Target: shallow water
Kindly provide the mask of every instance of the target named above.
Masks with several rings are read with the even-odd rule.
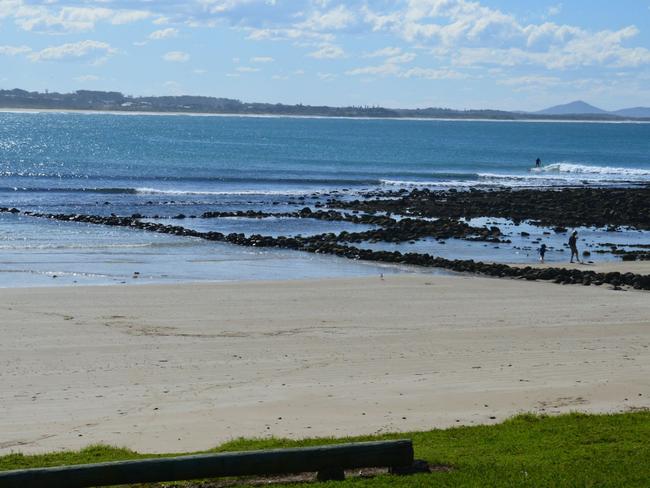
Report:
[[[617,249],[629,251],[637,250],[634,245],[650,244],[650,232],[623,228],[613,233],[604,228],[582,227],[573,228],[566,232],[556,233],[553,228],[533,225],[526,222],[516,224],[508,219],[494,218],[477,218],[465,220],[471,225],[478,227],[489,226],[498,226],[502,232],[501,240],[510,240],[512,243],[495,243],[457,239],[449,239],[442,242],[432,238],[402,243],[364,242],[360,247],[376,250],[425,253],[449,259],[472,259],[476,261],[525,264],[533,264],[539,262],[539,248],[543,242],[547,247],[545,262],[562,264],[569,262],[570,254],[568,246],[569,233],[578,230],[578,247],[581,260],[597,262],[620,261],[620,257],[609,252],[603,253],[595,252],[599,250],[611,251],[611,247],[605,244],[617,244]],[[591,252],[591,256],[582,256],[583,251]],[[530,235],[522,236],[522,232]]]
[[[182,237],[117,227],[44,220],[8,214],[0,214],[0,287],[126,284],[300,279],[373,276],[401,273],[442,273],[434,270],[350,260],[329,256],[286,250],[249,248],[195,238]]]
[[[478,186],[537,186],[635,184],[650,181],[650,124],[510,123],[462,121],[368,120],[84,114],[42,113],[0,113],[0,205],[41,212],[130,215],[134,213],[199,230],[270,235],[311,235],[325,232],[364,231],[370,226],[306,219],[169,219],[175,215],[198,216],[207,211],[254,210],[268,212],[292,212],[332,197],[356,198],[365,191],[420,186],[439,188]],[[88,283],[104,283],[293,278],[379,274],[385,267],[342,259],[286,251],[249,249],[225,244],[130,230],[0,215],[0,286]],[[444,257],[515,262],[536,261],[537,236],[549,245],[548,261],[565,261],[564,236],[543,235],[544,229],[527,226],[514,227],[500,223],[513,241],[512,245],[449,240],[444,245],[428,239],[411,244],[367,244],[371,247],[430,253]],[[583,247],[594,250],[599,242],[649,243],[648,234],[582,229]],[[545,160],[543,169],[528,171],[537,156]],[[611,255],[592,254],[592,260],[612,259]],[[523,230],[531,233],[529,239],[516,235]]]

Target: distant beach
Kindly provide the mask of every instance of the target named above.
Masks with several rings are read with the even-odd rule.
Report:
[[[635,120],[631,119],[615,120],[577,120],[547,118],[543,119],[506,119],[480,118],[410,117],[393,117],[341,116],[274,114],[266,114],[212,113],[190,112],[129,111],[111,110],[50,109],[26,108],[0,108],[0,113],[38,113],[104,115],[166,116],[215,117],[270,118],[320,119],[359,120],[382,120],[407,121],[479,122],[526,123],[566,123],[611,124],[650,124],[650,120],[646,119]]]

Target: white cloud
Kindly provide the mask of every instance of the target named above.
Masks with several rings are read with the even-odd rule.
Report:
[[[412,45],[436,50],[447,64],[462,54],[459,64],[538,65],[553,69],[566,69],[584,66],[599,66],[612,68],[633,67],[650,64],[650,51],[646,45],[629,46],[640,32],[633,25],[611,30],[590,30],[577,26],[544,21],[536,23],[526,22],[512,13],[486,5],[484,0],[403,0],[392,2],[385,0],[296,0],[281,2],[277,0],[199,0],[187,3],[146,1],[130,3],[120,0],[79,0],[63,5],[54,0],[0,0],[0,17],[10,17],[23,29],[40,32],[59,33],[89,31],[101,22],[115,25],[149,19],[154,24],[183,23],[187,25],[228,25],[245,32],[249,40],[289,41],[302,47],[310,43],[320,43],[309,55],[313,57],[334,59],[343,55],[341,32],[368,33],[383,32]],[[363,57],[394,57],[402,53],[399,47],[385,47]],[[151,40],[169,38],[178,34],[177,29],[169,28],[153,32]],[[544,18],[556,16],[562,12],[562,2],[546,7]],[[502,62],[495,58],[494,53],[507,56]],[[130,5],[147,6],[130,9]],[[485,60],[481,54],[490,54]]]
[[[194,74],[199,75],[203,75],[207,73],[207,70],[203,69],[194,69],[193,72]]]
[[[405,68],[397,63],[386,62],[380,65],[362,67],[346,71],[346,74],[350,76],[392,76],[400,78],[422,78],[431,80],[452,79],[460,79],[467,78],[467,75],[450,69],[439,69],[420,67]]]
[[[344,50],[340,47],[335,45],[329,44],[321,45],[319,49],[308,54],[311,57],[319,59],[334,59],[341,58],[345,56]]]
[[[524,24],[513,15],[483,5],[477,0],[411,0],[400,8],[387,12],[375,11],[367,6],[363,8],[365,20],[373,30],[390,32],[409,42],[420,44],[430,44],[433,53],[459,64],[495,64],[509,66],[524,64],[537,64],[552,69],[563,69],[586,66],[623,67],[650,64],[650,50],[644,47],[627,47],[623,44],[638,35],[638,29],[632,25],[614,31],[606,30],[591,32],[576,26],[545,22],[541,24]],[[556,5],[549,13],[559,13],[560,6]]]
[[[169,27],[171,28],[168,28],[157,30],[149,34],[148,38],[152,40],[159,40],[172,38],[177,37],[179,33],[178,29]]]
[[[467,76],[457,71],[445,69],[437,69],[414,67],[400,73],[398,76],[402,78],[423,78],[431,80],[452,79],[460,79],[467,78]]]
[[[537,87],[542,86],[555,86],[561,83],[560,78],[552,76],[542,76],[524,75],[526,76],[521,76],[497,80],[497,84],[516,87],[521,86],[531,86],[533,85]]]
[[[328,73],[318,72],[317,74],[318,78],[324,81],[331,81],[338,77],[337,76],[337,75],[333,73]]]
[[[297,41],[306,39],[315,41],[332,42],[336,37],[329,33],[314,32],[302,29],[292,28],[247,28],[248,34],[247,39],[257,41],[269,40],[278,41]]]
[[[387,47],[368,53],[363,56],[367,58],[382,57],[390,57],[399,55],[403,51],[397,47]]]
[[[75,77],[74,80],[80,82],[91,82],[100,80],[100,77],[99,77],[95,75],[83,75],[81,76]]]
[[[0,47],[0,55],[15,56],[21,54],[27,54],[33,50],[29,47],[24,45],[18,46],[5,45]]]
[[[316,31],[339,30],[347,27],[356,21],[356,16],[350,9],[343,5],[339,5],[338,7],[325,12],[315,11],[304,21],[295,26],[300,29],[306,29]]]
[[[402,53],[398,48],[388,48],[378,51],[376,51],[365,56],[371,58],[390,55],[384,59],[383,63],[379,65],[362,67],[346,71],[347,75],[355,76],[362,75],[374,75],[385,76],[390,75],[401,76],[405,69],[399,65],[407,64],[415,60],[416,56],[414,53]]]
[[[259,68],[244,66],[240,66],[236,68],[236,71],[240,73],[252,73],[260,71],[260,69]]]
[[[151,13],[147,11],[137,10],[122,10],[114,12],[110,19],[110,23],[117,25],[126,24],[135,22],[149,18],[151,15]]]
[[[370,66],[362,67],[346,71],[347,75],[355,76],[362,75],[378,75],[382,76],[391,75],[396,75],[400,72],[400,68],[395,64],[386,63],[381,65],[374,66]]]
[[[417,56],[413,53],[405,53],[398,55],[387,58],[386,61],[387,63],[396,64],[408,63],[414,60]]]
[[[182,51],[171,51],[164,54],[163,59],[169,62],[187,62],[190,58],[189,54]]]
[[[58,46],[51,46],[37,52],[32,52],[28,57],[33,61],[55,61],[76,59],[81,60],[81,59],[104,58],[113,54],[117,51],[107,43],[91,40],[79,41],[81,42],[63,44]]]
[[[547,13],[548,16],[555,16],[561,13],[563,6],[561,3],[559,4],[553,5],[548,8]]]
[[[58,33],[79,32],[92,30],[98,22],[106,22],[117,25],[141,21],[151,16],[150,12],[145,10],[127,9],[116,10],[100,6],[61,6],[54,4],[29,4],[22,0],[1,0],[0,5],[0,17],[12,17],[17,25],[24,30],[49,33]]]
[[[503,70],[493,79],[509,79],[522,78],[542,68],[555,72],[573,73],[583,68],[599,68],[603,79],[625,70],[629,79],[640,76],[639,68],[650,65],[650,49],[634,25],[617,25],[608,29],[589,28],[590,20],[586,18],[579,25],[561,23],[562,0],[555,0],[537,9],[541,16],[524,18],[512,10],[493,7],[503,3],[485,0],[284,0],[197,0],[188,3],[112,0],[0,0],[0,17],[16,23],[21,29],[42,33],[72,33],[92,30],[99,25],[117,31],[117,25],[146,20],[150,29],[141,30],[144,43],[179,36],[179,26],[212,26],[216,28],[231,28],[252,41],[284,41],[314,59],[364,58],[370,66],[361,65],[344,72],[349,75],[384,76],[431,79],[456,78],[497,68]],[[116,51],[107,44],[109,50],[97,47],[79,54],[72,48],[56,57],[62,45],[35,52],[24,46],[0,46],[0,55],[22,55],[34,60],[91,58],[98,64]],[[241,61],[254,67],[275,61],[268,56],[245,56]],[[172,51],[164,56],[165,60],[180,62],[189,60],[189,54],[179,51]],[[230,75],[238,75],[247,71],[235,72]],[[639,26],[646,28],[639,18]]]

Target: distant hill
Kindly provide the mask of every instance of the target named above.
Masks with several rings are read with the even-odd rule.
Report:
[[[245,102],[235,99],[201,96],[160,96],[138,97],[126,96],[119,92],[105,91],[80,90],[70,93],[44,92],[32,92],[20,89],[0,90],[0,109],[32,109],[139,112],[186,113],[301,116],[397,118],[464,119],[493,120],[570,120],[595,121],[650,120],[650,109],[641,107],[629,109],[630,114],[607,112],[584,102],[576,102],[547,109],[540,112],[532,113],[485,109],[456,110],[447,108],[435,107],[410,109],[388,108],[377,106],[314,106],[299,104],[292,105],[277,103]]]
[[[566,104],[554,106],[540,111],[534,112],[534,114],[547,116],[552,115],[557,115],[566,116],[570,115],[575,116],[587,115],[594,116],[613,116],[625,118],[650,118],[650,107],[639,107],[627,108],[614,111],[606,111],[600,108],[587,103],[583,101],[576,101]]]
[[[570,103],[554,106],[534,113],[544,115],[554,115],[587,114],[609,114],[609,112],[589,104],[583,101],[575,101]]]
[[[612,112],[613,114],[624,117],[646,118],[650,117],[650,107],[636,107],[632,108],[623,109]]]

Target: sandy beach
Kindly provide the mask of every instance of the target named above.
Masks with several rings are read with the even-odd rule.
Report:
[[[648,292],[473,277],[418,275],[329,280],[203,284],[4,289],[0,295],[0,362],[0,454],[75,449],[97,442],[124,446],[144,452],[175,452],[204,449],[236,437],[282,437],[339,436],[499,422],[519,412],[610,412],[650,407],[650,296]]]

